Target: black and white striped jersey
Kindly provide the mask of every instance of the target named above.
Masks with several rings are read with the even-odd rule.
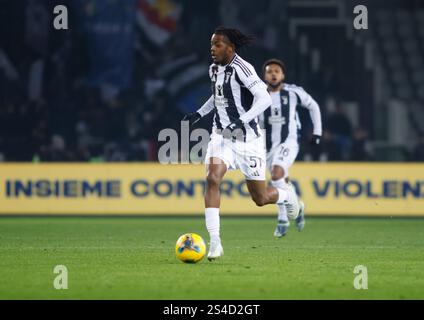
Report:
[[[292,84],[285,84],[280,92],[271,92],[272,104],[270,108],[266,109],[260,117],[261,126],[265,129],[267,151],[290,139],[297,140],[297,135],[299,124],[299,120],[297,114],[297,107],[300,106],[307,108],[309,111],[313,125],[313,134],[321,136],[322,132],[321,114],[317,102],[302,88]]]
[[[265,83],[260,79],[252,65],[244,60],[239,55],[235,54],[232,60],[228,65],[224,66],[212,64],[209,69],[209,73],[212,84],[212,97],[205,105],[209,104],[209,108],[202,108],[198,111],[202,116],[212,110],[214,113],[214,129],[223,130],[232,122],[238,119],[244,120],[243,115],[247,113],[255,102],[255,94],[260,89],[267,96],[270,102]],[[248,141],[261,136],[261,131],[258,122],[258,118],[256,115],[252,120],[245,121],[246,141]]]

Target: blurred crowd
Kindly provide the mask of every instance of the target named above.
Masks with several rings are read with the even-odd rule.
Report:
[[[281,41],[286,35],[283,1],[277,0],[267,2],[247,1],[235,3],[231,1],[214,1],[214,5],[206,5],[199,1],[181,1],[171,7],[158,8],[172,17],[165,39],[159,43],[149,39],[149,32],[139,20],[149,1],[128,0],[128,4],[137,15],[130,27],[133,34],[129,48],[132,61],[130,83],[117,84],[112,81],[91,81],[90,74],[98,56],[93,56],[92,39],[87,36],[87,21],[72,12],[77,7],[86,13],[95,9],[96,0],[79,1],[33,0],[17,0],[4,3],[0,16],[0,161],[156,161],[159,131],[165,128],[179,129],[182,115],[199,107],[209,94],[209,81],[207,72],[210,36],[217,25],[230,25],[257,36],[257,44],[245,52],[250,61],[255,61],[258,72],[263,61],[282,52]],[[311,150],[306,142],[311,134],[309,125],[304,126],[302,137],[302,151],[299,156],[301,160],[314,159],[324,161],[372,161],[374,157],[366,129],[354,128],[340,105],[330,112],[325,107],[325,101],[318,98],[318,102],[322,107],[324,123],[324,133],[321,147]],[[53,7],[57,4],[65,4],[69,9],[69,30],[55,30],[53,26]],[[410,155],[411,160],[424,161],[423,142]],[[200,124],[207,128],[212,120],[209,116]],[[170,1],[156,1],[164,5],[174,3]],[[249,12],[256,12],[254,20]]]

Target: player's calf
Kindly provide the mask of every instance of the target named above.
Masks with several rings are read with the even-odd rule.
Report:
[[[255,203],[257,206],[261,207],[267,204],[268,204],[268,198],[266,194],[265,195],[263,194],[259,195],[255,194],[253,196],[252,194],[252,199]]]
[[[280,197],[280,192],[278,188],[272,187],[264,187],[263,189],[261,188],[253,189],[249,189],[251,196],[252,200],[254,201],[256,205],[261,207],[262,206],[269,204],[274,204],[278,202]],[[265,181],[264,184],[265,186]]]

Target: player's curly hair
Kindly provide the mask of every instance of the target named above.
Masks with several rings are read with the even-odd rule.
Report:
[[[221,26],[220,26],[215,29],[214,33],[219,35],[223,35],[227,37],[231,43],[235,46],[236,50],[244,46],[252,44],[256,39],[253,35],[246,35],[244,34],[240,31],[236,29],[228,28]]]
[[[285,64],[282,60],[274,58],[267,60],[263,65],[262,69],[262,73],[265,74],[265,70],[268,65],[275,64],[280,66],[284,73],[285,74],[287,74],[287,69]]]

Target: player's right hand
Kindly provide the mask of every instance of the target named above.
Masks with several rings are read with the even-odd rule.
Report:
[[[223,137],[227,139],[232,139],[233,141],[237,140],[244,141],[246,132],[245,131],[243,122],[239,119],[237,119],[229,124],[224,130],[223,133]]]
[[[189,121],[189,126],[191,126],[197,122],[201,119],[201,115],[197,112],[193,112],[193,113],[186,114],[182,120],[183,121]]]

